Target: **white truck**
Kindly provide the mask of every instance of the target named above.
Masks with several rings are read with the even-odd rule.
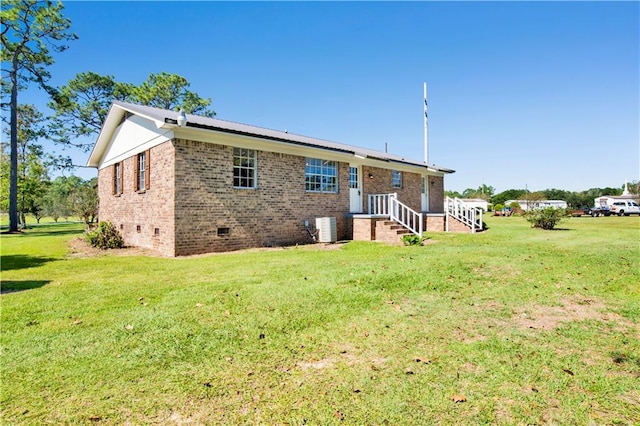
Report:
[[[619,201],[614,201],[610,207],[611,214],[616,214],[619,216],[628,216],[633,214],[640,215],[640,205],[632,200],[617,200]]]

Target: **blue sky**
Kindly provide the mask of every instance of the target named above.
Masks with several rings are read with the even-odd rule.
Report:
[[[423,81],[429,87],[429,162],[457,170],[445,179],[446,189],[459,191],[485,183],[501,191],[512,188],[584,190],[593,187],[615,186],[640,178],[640,24],[639,2],[332,2],[309,3],[135,2],[65,2],[65,13],[79,37],[66,52],[57,55],[51,70],[54,84],[62,85],[82,71],[113,75],[118,80],[139,84],[152,73],[165,71],[185,76],[200,96],[211,97],[219,118],[375,149],[384,150],[419,160],[423,159]],[[33,102],[45,109],[43,95],[30,91],[21,95],[20,102]],[[78,162],[85,163],[88,155],[74,154]],[[96,171],[81,172],[87,178]]]

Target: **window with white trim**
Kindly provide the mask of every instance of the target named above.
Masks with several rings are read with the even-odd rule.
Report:
[[[338,188],[337,163],[333,161],[309,158],[306,158],[305,171],[305,190],[309,192],[332,193],[338,193]]]
[[[402,188],[402,175],[400,171],[393,170],[392,173],[392,187],[395,188]]]
[[[236,188],[247,188],[251,189],[256,188],[257,179],[257,158],[255,150],[238,148],[233,148],[233,186]]]
[[[123,163],[119,162],[114,164],[113,169],[113,194],[116,195],[121,195],[122,193],[122,164]]]
[[[136,191],[142,191],[150,189],[150,166],[149,162],[150,152],[151,151],[147,150],[136,155],[134,165],[135,167],[134,180],[135,178],[134,185]]]
[[[358,183],[358,167],[350,167],[349,182],[349,188],[352,189],[357,189],[359,188]]]

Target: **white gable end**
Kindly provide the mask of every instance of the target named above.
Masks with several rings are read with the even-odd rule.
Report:
[[[167,141],[173,139],[175,133],[170,129],[158,128],[162,123],[149,120],[139,116],[133,115],[128,118],[114,131],[103,158],[98,168],[102,169]]]

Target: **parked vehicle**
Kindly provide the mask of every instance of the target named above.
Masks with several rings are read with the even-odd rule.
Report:
[[[583,207],[577,209],[569,210],[571,216],[574,217],[580,217],[584,215],[591,215],[591,208],[587,206],[583,206]]]
[[[623,200],[619,201],[615,201],[610,208],[611,214],[616,214],[620,216],[628,216],[632,214],[640,215],[640,205],[634,201],[630,200]]]
[[[587,211],[587,214],[592,216],[593,217],[597,217],[602,215],[605,216],[610,216],[611,212],[610,208],[606,202],[599,202],[601,203],[597,203]]]
[[[596,206],[591,208],[587,213],[587,214],[592,216],[593,217],[597,217],[602,215],[605,216],[609,216],[612,214],[610,208],[606,205],[602,205],[600,206]]]

